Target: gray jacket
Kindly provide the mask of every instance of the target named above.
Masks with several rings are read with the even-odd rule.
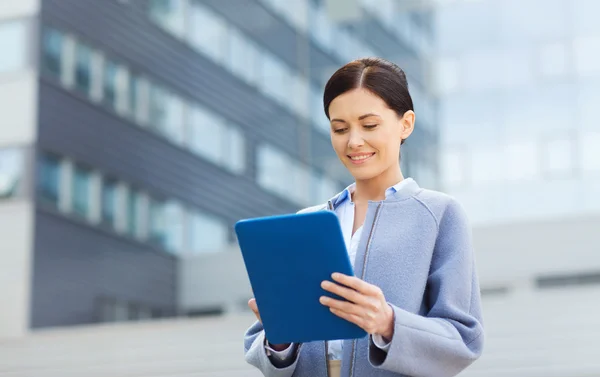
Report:
[[[484,340],[480,295],[469,223],[461,206],[452,197],[438,192],[422,189],[413,181],[385,200],[369,204],[355,264],[356,276],[381,288],[395,315],[394,333],[389,351],[385,353],[374,345],[370,336],[360,340],[344,340],[341,377],[396,377],[401,376],[424,377],[436,377],[455,376],[481,355]],[[282,365],[268,357],[264,347],[265,339],[262,325],[257,321],[246,331],[244,343],[246,361],[255,366],[267,377],[327,377],[325,342],[310,342],[299,345],[290,365]],[[328,204],[309,208],[301,212],[333,209],[334,197]]]

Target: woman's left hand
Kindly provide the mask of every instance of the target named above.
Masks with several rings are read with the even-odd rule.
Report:
[[[332,274],[333,280],[339,284],[328,281],[323,281],[321,285],[323,289],[344,298],[348,300],[347,302],[338,300],[325,296],[320,297],[320,302],[324,305],[330,308],[332,313],[357,325],[371,335],[376,334],[380,335],[388,342],[392,339],[394,328],[394,314],[392,308],[388,305],[381,289],[358,278],[337,273]]]

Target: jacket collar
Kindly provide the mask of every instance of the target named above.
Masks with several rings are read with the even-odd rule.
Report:
[[[422,190],[415,180],[411,178],[405,178],[404,180],[393,186],[388,189],[393,191],[393,193],[388,194],[383,202],[398,202],[412,197]],[[326,207],[331,210],[335,210],[341,204],[349,197],[354,184],[352,184],[344,190],[333,197],[327,202]]]

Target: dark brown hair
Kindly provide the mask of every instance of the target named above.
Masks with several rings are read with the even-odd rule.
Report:
[[[351,62],[338,69],[331,77],[328,81],[325,87],[323,99],[324,109],[327,118],[330,119],[329,111],[329,107],[332,101],[340,95],[351,90],[359,88],[363,88],[368,90],[379,97],[386,103],[388,107],[396,112],[401,118],[407,110],[413,110],[413,103],[408,88],[408,83],[404,71],[394,63],[381,58],[363,58]]]

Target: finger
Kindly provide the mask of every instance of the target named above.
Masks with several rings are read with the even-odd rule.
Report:
[[[362,328],[364,325],[364,321],[361,317],[354,314],[348,313],[334,308],[330,308],[330,311],[335,315],[339,317],[357,325]]]
[[[332,279],[337,282],[355,290],[366,295],[372,296],[376,296],[380,293],[380,289],[378,287],[364,281],[354,276],[350,276],[339,273],[332,274]]]
[[[360,315],[364,310],[360,306],[350,302],[334,299],[323,295],[320,299],[320,303],[327,307],[351,314]]]
[[[365,304],[367,301],[367,297],[357,291],[338,284],[328,281],[324,281],[321,285],[322,288],[327,291],[333,293],[350,301],[357,304]]]

